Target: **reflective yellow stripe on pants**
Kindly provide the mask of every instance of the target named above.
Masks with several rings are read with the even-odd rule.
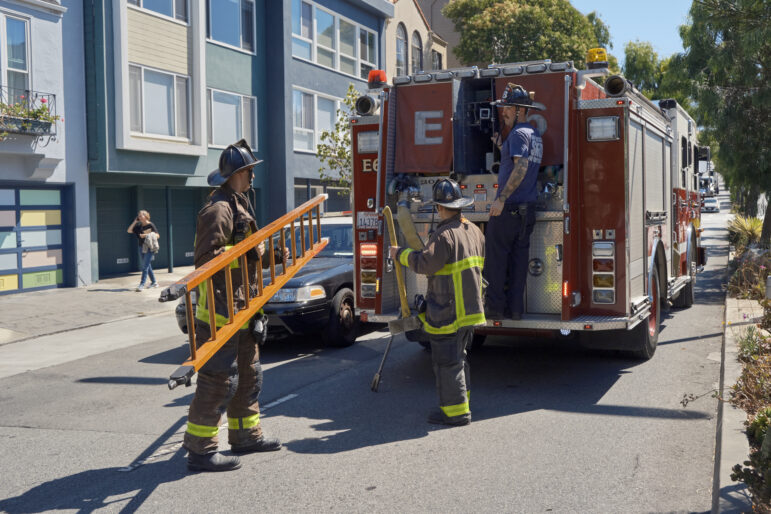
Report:
[[[251,416],[239,418],[232,418],[228,417],[228,428],[232,430],[247,429],[254,427],[260,423],[259,414],[258,413]]]
[[[218,426],[211,426],[199,425],[192,423],[188,421],[187,426],[186,432],[194,436],[205,438],[213,438],[218,434],[219,428]]]

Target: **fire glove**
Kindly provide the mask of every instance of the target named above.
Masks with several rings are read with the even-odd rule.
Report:
[[[251,323],[251,329],[253,334],[256,341],[260,346],[264,345],[267,339],[268,331],[268,318],[264,313],[260,312],[253,317]]]

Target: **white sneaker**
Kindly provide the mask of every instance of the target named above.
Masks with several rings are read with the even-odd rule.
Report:
[[[144,285],[140,285],[134,290],[138,292],[143,290],[145,287]]]
[[[160,285],[156,282],[153,283],[148,287],[153,288],[158,288],[159,286]]]

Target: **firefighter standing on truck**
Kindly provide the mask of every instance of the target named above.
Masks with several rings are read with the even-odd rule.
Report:
[[[506,140],[501,143],[499,134],[494,137],[501,153],[498,194],[490,209],[490,216],[486,231],[486,257],[484,276],[487,282],[485,305],[486,318],[499,319],[505,317],[519,321],[524,311],[524,302],[523,298],[527,273],[530,239],[535,223],[535,203],[537,199],[537,178],[543,153],[542,139],[537,129],[527,123],[528,108],[545,109],[542,105],[533,102],[531,95],[520,86],[509,82],[504,90],[500,100],[492,103],[502,108],[501,115],[504,123],[509,132]]]
[[[485,248],[484,237],[476,225],[461,217],[461,208],[473,203],[472,199],[464,198],[457,183],[449,179],[441,179],[433,185],[433,200],[441,220],[422,251],[391,246],[390,256],[417,273],[428,275],[426,312],[420,316],[425,331],[429,335],[432,353],[432,360],[438,392],[440,409],[430,413],[428,423],[458,426],[470,424],[471,419],[469,404],[469,367],[466,357],[466,348],[473,338],[473,326],[485,324],[481,293],[481,272],[484,265]]]
[[[258,397],[262,386],[263,376],[259,358],[258,342],[265,336],[264,330],[254,330],[262,325],[252,320],[241,328],[198,372],[196,391],[190,406],[184,446],[188,451],[188,469],[195,471],[226,471],[240,468],[239,456],[226,456],[217,452],[219,427],[222,415],[227,411],[228,427],[228,439],[232,452],[236,454],[279,450],[282,446],[278,439],[264,438],[261,427]],[[244,139],[223,149],[219,162],[219,167],[208,175],[209,186],[220,186],[211,193],[207,203],[198,214],[194,258],[196,269],[255,232],[257,227],[251,204],[245,193],[250,189],[253,179],[253,168],[258,162]],[[224,270],[213,276],[214,306],[207,305],[208,299],[206,281],[199,286],[196,316],[196,332],[198,340],[205,341],[210,338],[209,321],[209,309],[214,308],[217,329],[228,321],[226,279]],[[231,273],[233,289],[234,307],[236,311],[246,308],[246,294],[239,268]],[[265,253],[265,245],[262,243],[247,253],[249,283],[256,288],[258,258]],[[240,265],[238,260],[230,264],[232,269]]]

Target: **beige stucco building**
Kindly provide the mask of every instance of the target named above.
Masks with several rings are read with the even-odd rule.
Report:
[[[447,43],[437,34],[433,32],[419,5],[417,0],[391,0],[394,5],[394,16],[386,22],[386,51],[387,59],[386,72],[389,78],[396,76],[416,73],[422,70],[427,71],[437,69],[445,69],[447,65]]]

